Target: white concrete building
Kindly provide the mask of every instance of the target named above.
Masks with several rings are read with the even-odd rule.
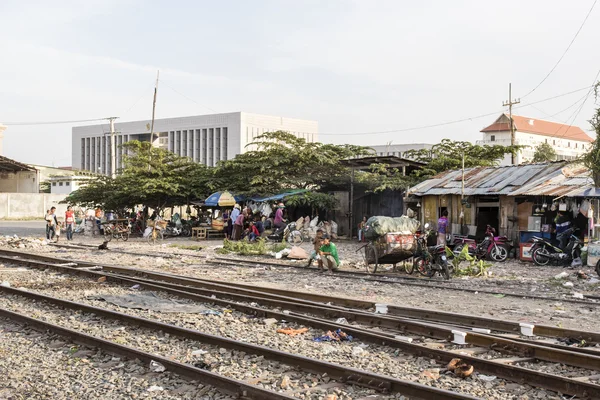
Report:
[[[229,113],[158,119],[154,122],[155,145],[209,166],[215,166],[219,161],[231,159],[237,155],[251,149],[248,145],[260,134],[271,131],[286,131],[311,142],[318,141],[318,123],[314,121],[238,112]],[[72,128],[72,168],[106,174],[110,174],[110,137],[108,123],[105,124],[77,127]],[[123,150],[118,146],[133,140],[150,141],[150,120],[119,123],[115,123],[117,152],[116,169],[121,169]]]
[[[375,155],[380,156],[394,156],[402,158],[408,158],[403,154],[409,150],[413,150],[430,149],[434,146],[432,144],[422,143],[414,143],[410,144],[391,144],[368,146],[375,151]]]
[[[93,179],[93,175],[84,173],[73,171],[73,173],[68,173],[60,175],[55,175],[51,176],[48,180],[50,184],[50,194],[69,194],[74,191],[79,189],[81,187],[86,185],[89,180]]]
[[[594,139],[585,133],[581,128],[554,122],[513,115],[513,126],[515,133],[515,145],[528,146],[519,152],[516,158],[516,165],[532,161],[537,146],[543,143],[548,143],[554,148],[557,154],[557,160],[573,160],[588,151]],[[477,141],[477,145],[502,145],[509,146],[511,142],[510,121],[508,114],[502,114],[494,123],[481,130],[484,140]],[[500,165],[504,166],[512,164],[511,156],[507,154]]]

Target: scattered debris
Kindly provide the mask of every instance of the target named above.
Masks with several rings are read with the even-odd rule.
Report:
[[[304,260],[309,258],[308,252],[304,249],[300,247],[296,246],[293,246],[287,256],[288,259],[293,259]]]
[[[580,299],[584,299],[584,295],[580,293],[575,292],[574,294],[573,292],[573,298]]]
[[[439,368],[435,368],[433,369],[427,369],[422,372],[421,375],[422,376],[429,379],[434,380],[438,380],[440,376],[440,370]]]
[[[566,287],[574,287],[574,284],[571,282],[566,282],[561,286]]]
[[[42,246],[46,246],[49,242],[47,240],[40,238],[20,237],[16,235],[11,236],[0,236],[0,246],[4,246],[21,249],[26,248],[38,248]]]
[[[473,365],[468,364],[459,358],[455,358],[450,361],[447,367],[448,370],[452,372],[457,376],[463,378],[467,378],[473,373],[474,369]]]
[[[269,326],[276,324],[278,321],[277,319],[273,318],[268,318],[263,320],[263,324]]]
[[[338,318],[335,322],[338,324],[348,324],[348,321],[344,318]]]
[[[150,365],[151,366],[149,366],[152,372],[162,372],[166,371],[166,367],[163,365],[153,360],[151,360]]]
[[[275,332],[280,333],[282,333],[290,336],[294,336],[308,332],[308,328],[292,329],[294,328],[287,328],[279,329]]]
[[[196,350],[192,351],[191,355],[194,356],[201,356],[208,353],[208,351],[206,351],[199,349],[200,350]]]
[[[103,283],[107,281],[107,277],[105,276],[103,276],[97,279],[98,284],[99,283]]]
[[[569,275],[569,273],[563,271],[563,272],[560,273],[554,276],[554,279],[563,279],[568,277]]]
[[[148,388],[148,391],[151,392],[164,391],[164,388],[160,386],[153,385]]]
[[[329,330],[326,334],[319,337],[314,338],[313,340],[317,342],[332,341],[352,341],[353,337],[352,336],[347,334],[340,329],[339,329],[334,332],[330,331]]]
[[[478,378],[483,381],[488,382],[494,381],[498,377],[491,375],[486,375],[480,374],[479,373]]]
[[[7,287],[11,287],[10,283],[7,281],[2,281],[2,283],[0,283],[0,286]]]

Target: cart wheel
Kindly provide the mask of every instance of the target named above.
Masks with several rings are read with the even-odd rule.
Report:
[[[365,248],[365,255],[364,253],[366,271],[369,273],[376,273],[378,266],[378,255],[377,248],[372,244],[368,244]]]
[[[108,230],[109,229],[104,229],[104,237],[105,241],[110,242],[112,240],[113,236],[113,235],[112,231]]]
[[[415,265],[413,260],[409,261],[411,262],[405,261],[403,263],[405,272],[410,275],[414,272],[414,267]]]
[[[124,232],[121,234],[121,238],[123,241],[127,241],[129,238],[129,232]]]
[[[413,268],[417,270],[420,274],[427,277],[431,277],[433,276],[435,272],[431,267],[430,260],[425,258],[426,257],[416,257],[414,260],[413,264]]]

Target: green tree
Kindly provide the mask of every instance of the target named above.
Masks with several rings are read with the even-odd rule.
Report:
[[[339,162],[344,159],[370,154],[372,150],[362,146],[325,144],[316,142],[309,142],[302,138],[297,137],[287,132],[278,131],[265,133],[257,137],[255,141],[248,146],[255,145],[257,149],[238,155],[233,159],[221,162],[215,172],[213,185],[223,190],[228,190],[236,194],[253,195],[270,195],[292,189],[307,189],[314,190],[319,189],[324,183],[333,184],[348,179],[350,170]]]
[[[557,157],[557,154],[554,148],[550,144],[546,143],[542,143],[536,147],[533,159],[533,162],[537,163],[538,162],[544,162],[555,161]]]
[[[440,143],[435,145],[430,149],[410,150],[404,153],[406,157],[427,164],[424,168],[416,171],[415,176],[422,180],[428,179],[436,174],[449,170],[462,169],[462,160],[464,154],[464,163],[465,168],[469,168],[483,166],[493,166],[498,165],[501,160],[505,155],[514,154],[520,150],[523,146],[482,145],[475,145],[469,142],[463,141],[454,141],[447,139],[443,139]]]
[[[102,176],[70,194],[66,199],[66,203],[87,207],[102,206],[108,210],[120,210],[138,205],[146,205],[155,209],[161,210],[168,206],[186,204],[193,199],[209,197],[211,187],[210,182],[213,173],[210,169],[187,158],[178,156],[166,150],[154,147],[148,142],[131,141],[122,146],[127,152],[123,159],[124,167],[115,179],[106,176]]]
[[[596,139],[592,144],[590,149],[581,159],[582,164],[591,171],[595,188],[600,188],[600,107],[597,107],[592,117],[589,121],[596,134]],[[596,100],[598,100],[600,81],[594,86]]]

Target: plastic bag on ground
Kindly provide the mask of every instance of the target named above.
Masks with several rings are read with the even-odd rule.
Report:
[[[311,226],[309,227],[317,227],[318,223],[319,223],[319,219],[317,215],[315,218],[311,220],[309,225]]]

